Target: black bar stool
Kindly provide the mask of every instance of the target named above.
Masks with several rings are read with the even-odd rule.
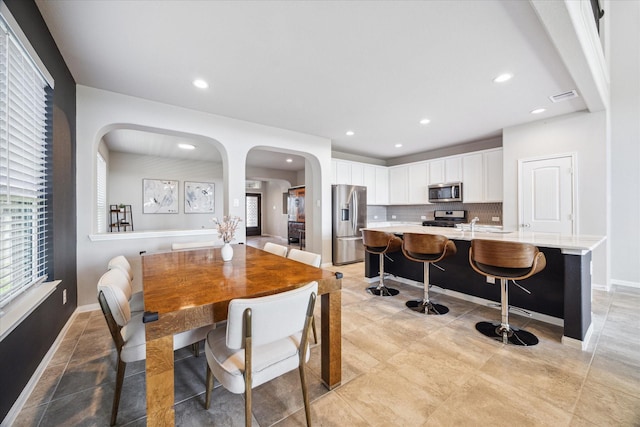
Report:
[[[379,231],[367,230],[362,230],[363,238],[363,243],[366,251],[370,253],[379,255],[379,274],[380,280],[378,285],[368,287],[367,291],[372,294],[379,296],[394,296],[400,293],[398,290],[393,288],[387,288],[384,284],[384,258],[386,254],[399,251],[402,245],[402,240],[393,234]]]
[[[429,272],[430,264],[435,263],[447,257],[455,254],[457,250],[454,242],[443,236],[439,235],[411,233],[404,233],[403,238],[402,251],[407,258],[418,262],[422,262],[424,266],[424,292],[423,299],[406,301],[406,306],[411,309],[423,313],[437,315],[445,314],[449,312],[448,307],[432,302],[429,297]]]
[[[472,268],[477,272],[485,276],[492,276],[500,279],[501,291],[501,323],[495,323],[484,321],[476,323],[476,330],[489,337],[500,340],[504,343],[527,346],[536,345],[539,341],[535,335],[527,331],[518,329],[509,325],[508,314],[509,310],[508,299],[508,283],[511,281],[526,292],[531,293],[514,281],[523,280],[536,274],[544,269],[546,265],[546,259],[543,253],[534,245],[523,243],[473,239],[469,253],[469,261]]]

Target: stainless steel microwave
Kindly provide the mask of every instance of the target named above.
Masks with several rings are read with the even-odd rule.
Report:
[[[462,183],[457,182],[455,183],[449,183],[429,185],[428,188],[428,200],[430,203],[453,202],[462,202]]]

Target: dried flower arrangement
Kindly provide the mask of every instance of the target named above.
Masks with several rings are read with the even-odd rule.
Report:
[[[220,221],[216,218],[213,218],[213,221],[217,228],[219,235],[218,237],[222,239],[226,243],[230,243],[234,238],[235,232],[238,226],[242,219],[236,216],[224,216],[222,221]]]

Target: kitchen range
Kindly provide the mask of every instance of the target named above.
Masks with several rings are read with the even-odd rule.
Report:
[[[434,220],[427,220],[423,221],[422,225],[425,226],[450,227],[454,227],[458,224],[466,223],[467,211],[463,210],[435,210],[434,213]]]

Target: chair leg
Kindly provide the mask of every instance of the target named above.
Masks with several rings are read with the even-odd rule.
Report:
[[[424,262],[424,282],[423,299],[411,300],[406,302],[405,305],[409,308],[415,311],[432,315],[440,315],[448,313],[449,309],[444,305],[435,303],[430,300],[429,293],[429,268],[431,263],[427,262]]]
[[[125,373],[126,367],[126,363],[121,360],[118,353],[118,363],[116,377],[116,385],[112,409],[111,423],[109,424],[112,426],[116,424],[117,415],[119,406],[119,402]]]
[[[252,398],[251,385],[245,382],[245,427],[251,427],[252,423]]]
[[[300,377],[304,403],[305,409],[305,413],[307,425],[309,427],[312,425],[311,418],[311,414],[309,400],[307,387],[305,367],[304,363],[301,363],[299,366]]]
[[[318,343],[317,332],[316,328],[315,317],[312,317],[312,330],[314,339],[314,343],[316,344]]]
[[[371,286],[367,288],[367,291],[372,294],[378,296],[394,296],[399,294],[398,290],[394,288],[389,288],[385,286],[384,281],[384,253],[379,253],[379,272],[380,280],[378,285]]]
[[[191,345],[192,351],[195,357],[199,357],[199,342],[196,342]]]
[[[206,373],[206,386],[205,405],[205,409],[209,409],[210,407],[211,393],[213,386],[213,375],[210,367],[208,363],[207,362]]]

